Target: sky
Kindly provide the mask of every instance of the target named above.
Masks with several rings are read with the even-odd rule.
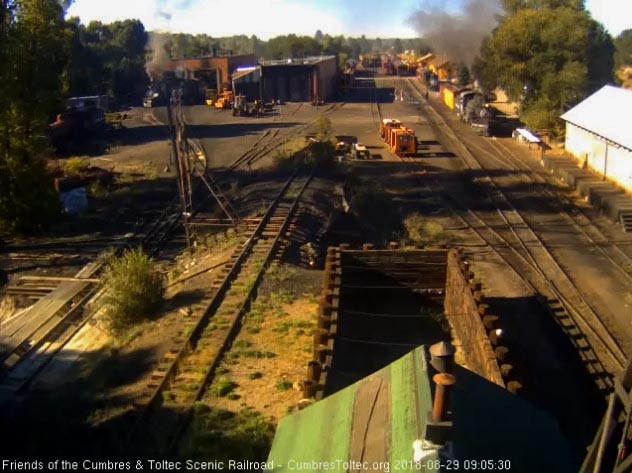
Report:
[[[215,37],[229,36],[237,34],[255,35],[262,39],[290,33],[312,35],[318,30],[334,35],[377,37],[386,38],[410,38],[418,36],[406,20],[426,0],[197,0],[75,0],[67,14],[71,16],[79,16],[84,24],[96,19],[106,23],[127,18],[139,18],[148,30],[158,29],[172,32],[205,33]],[[606,29],[615,37],[624,29],[632,29],[632,0],[587,0],[586,4],[593,17],[605,25]],[[443,4],[448,11],[457,12],[463,0],[432,0],[432,4]]]

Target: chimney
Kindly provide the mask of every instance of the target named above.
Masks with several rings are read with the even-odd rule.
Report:
[[[448,408],[449,396],[451,386],[455,383],[455,379],[453,375],[445,373],[439,373],[433,376],[433,380],[436,384],[435,395],[433,404],[432,417],[433,422],[439,423],[446,420]]]
[[[429,352],[431,356],[430,364],[438,373],[454,373],[454,357],[456,350],[452,344],[448,342],[443,341],[430,346]]]
[[[433,444],[438,445],[443,445],[450,440],[453,425],[451,420],[448,415],[449,408],[450,394],[455,383],[455,378],[452,374],[444,373],[439,373],[434,375],[432,379],[435,384],[435,391],[432,410],[428,413],[424,438]]]

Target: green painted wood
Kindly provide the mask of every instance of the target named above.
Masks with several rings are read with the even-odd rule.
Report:
[[[294,471],[301,469],[315,472],[326,471],[340,471],[338,464],[347,460],[354,400],[357,387],[357,383],[332,396],[328,397],[308,407],[296,414],[282,419],[279,425],[268,461],[274,462],[274,472]],[[298,466],[309,462],[309,466]]]
[[[413,379],[413,372],[414,368],[412,354],[410,353],[390,365],[391,391],[391,443],[390,460],[391,470],[403,473],[405,472],[420,471],[414,469],[412,463],[413,443],[417,436],[417,425],[415,407],[415,397]]]

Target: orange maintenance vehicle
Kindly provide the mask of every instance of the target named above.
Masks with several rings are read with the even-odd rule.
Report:
[[[394,153],[399,156],[410,156],[416,154],[416,148],[417,144],[414,130],[405,127],[399,120],[391,119],[383,119],[381,126],[381,135]]]
[[[387,138],[389,130],[389,129],[393,128],[397,128],[402,126],[402,124],[399,120],[386,118],[387,119],[383,119],[380,125],[380,133],[382,138],[386,141],[388,141]]]

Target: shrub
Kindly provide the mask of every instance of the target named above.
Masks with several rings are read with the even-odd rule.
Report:
[[[88,159],[80,157],[74,157],[68,159],[65,164],[64,168],[67,175],[72,176],[77,176],[86,171],[90,165]]]
[[[110,328],[115,334],[119,334],[133,325],[149,318],[162,301],[164,290],[164,279],[156,270],[152,259],[140,249],[125,250],[121,257],[114,257],[106,268],[103,278],[105,291],[106,320]]]
[[[546,100],[542,99],[525,105],[520,118],[530,128],[538,132],[548,132],[552,138],[557,138],[563,136],[564,132],[564,123],[559,117],[560,114],[558,109]]]
[[[353,195],[350,203],[352,212],[356,215],[356,217],[374,228],[378,234],[379,238],[386,241],[392,238],[399,230],[401,223],[399,208],[389,195],[379,184],[370,181],[358,183],[352,191]]]
[[[412,242],[421,244],[424,240],[424,221],[421,215],[417,212],[413,212],[407,216],[404,220],[403,224],[406,231],[406,236],[408,240]]]
[[[13,157],[4,158],[0,159],[0,233],[16,234],[29,232],[40,228],[54,221],[60,212],[59,199],[54,188],[52,178],[48,173],[44,161],[34,158],[27,162],[23,162]]]
[[[316,120],[314,126],[317,140],[322,141],[326,141],[330,139],[332,130],[332,124],[329,118],[321,114]]]
[[[429,244],[442,242],[445,238],[445,234],[443,226],[438,223],[426,220],[418,212],[413,212],[404,219],[403,223],[406,233],[406,241],[418,244]]]

